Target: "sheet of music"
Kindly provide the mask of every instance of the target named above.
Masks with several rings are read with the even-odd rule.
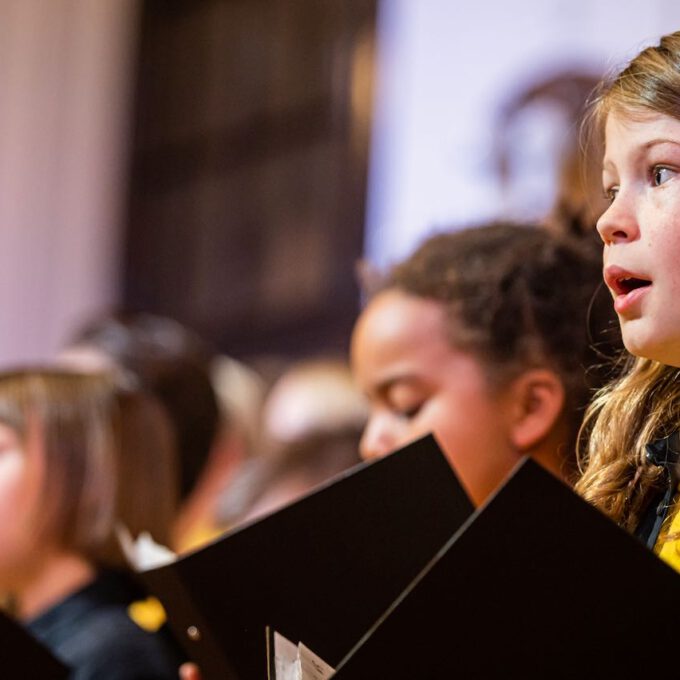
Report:
[[[301,674],[298,647],[283,636],[274,631],[274,646],[275,664],[276,680],[300,680]]]
[[[274,631],[274,651],[276,680],[326,680],[333,675],[334,669],[303,644],[296,645],[278,633]]]
[[[301,675],[300,680],[326,680],[332,676],[334,672],[333,668],[307,648],[304,644],[300,643],[298,646]]]

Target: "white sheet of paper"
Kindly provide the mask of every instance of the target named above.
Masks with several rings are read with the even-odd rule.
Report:
[[[298,646],[301,671],[301,680],[326,680],[333,675],[334,669],[310,650],[301,642]]]
[[[154,569],[175,562],[178,555],[165,546],[156,543],[148,532],[141,532],[135,540],[128,529],[121,523],[117,523],[116,528],[117,538],[125,556],[132,568],[139,572]]]
[[[274,631],[274,649],[276,680],[300,680],[301,675],[299,658],[298,657],[298,647],[283,636]]]
[[[296,645],[278,633],[274,631],[274,655],[276,680],[326,680],[333,675],[334,669],[321,659],[302,643]]]

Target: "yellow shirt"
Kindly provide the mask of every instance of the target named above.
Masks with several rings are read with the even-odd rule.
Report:
[[[670,522],[667,529],[662,530],[654,550],[658,556],[677,571],[680,572],[680,503],[677,499],[669,514]],[[673,536],[676,538],[667,539],[666,536]]]

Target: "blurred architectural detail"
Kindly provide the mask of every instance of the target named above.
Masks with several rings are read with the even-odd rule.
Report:
[[[579,69],[567,69],[528,80],[530,84],[513,91],[499,110],[494,148],[497,174],[500,182],[504,212],[512,216],[535,211],[538,217],[546,219],[550,227],[559,232],[580,235],[595,230],[596,221],[607,206],[601,187],[601,161],[604,149],[594,135],[588,140],[583,124],[588,105],[603,75]]]
[[[143,5],[125,281],[125,301],[128,307],[151,309],[187,322],[229,353],[242,356],[268,352],[302,355],[305,351],[344,348],[357,309],[358,294],[352,268],[362,252],[366,174],[372,91],[375,0],[198,0],[188,3],[147,0]]]

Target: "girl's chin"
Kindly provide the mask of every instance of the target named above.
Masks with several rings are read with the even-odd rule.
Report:
[[[639,333],[626,333],[626,329],[624,325],[623,332],[623,339],[624,345],[629,353],[637,357],[648,359],[671,366],[680,368],[680,336],[676,341],[659,342],[647,337],[641,337]]]

